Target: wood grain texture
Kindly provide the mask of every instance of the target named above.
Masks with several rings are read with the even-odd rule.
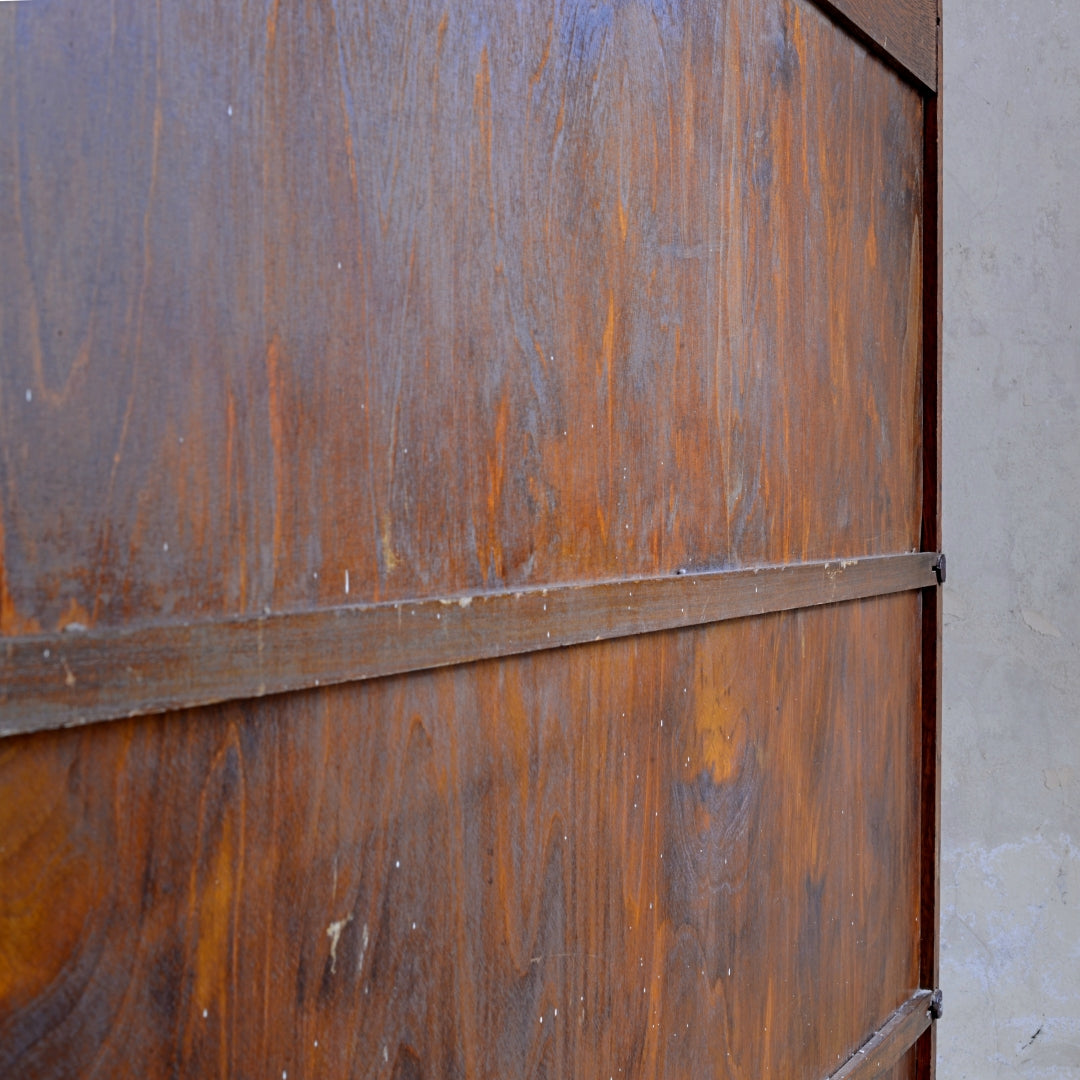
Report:
[[[40,725],[54,700],[76,721],[108,694],[145,711],[238,692],[289,693],[0,740],[0,1075],[26,1077],[554,1077],[819,1079],[833,1073],[936,972],[940,592],[913,591],[766,615],[747,585],[763,565],[772,607],[834,599],[880,557],[906,574],[940,546],[940,242],[937,119],[922,0],[835,0],[829,16],[808,0],[682,2],[373,0],[247,4],[0,3],[0,648],[6,723],[15,685],[23,724]],[[932,1077],[932,1029],[882,1076]],[[710,592],[709,625],[661,629],[694,589]],[[868,561],[804,592],[792,563]],[[365,680],[295,692],[320,675]]]
[[[546,584],[911,551],[918,547],[921,505],[922,102],[919,93],[804,0],[732,0],[720,4],[429,2],[158,5],[59,0],[0,9],[0,631],[9,636],[321,608]]]
[[[406,603],[360,606],[185,626],[177,624],[16,639],[0,644],[0,736],[276,693],[569,645],[922,588],[934,585],[934,554],[918,554],[538,589]]]
[[[918,987],[920,798],[919,631],[922,594],[912,593],[546,652],[116,724],[14,737],[0,744],[0,1074],[35,1079],[84,1076],[495,1077],[778,1077],[817,1080],[835,1071]]]
[[[837,12],[871,42],[922,83],[928,91],[937,92],[939,84],[939,0],[821,0],[823,9]]]

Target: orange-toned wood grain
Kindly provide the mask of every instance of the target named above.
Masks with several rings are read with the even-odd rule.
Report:
[[[907,594],[567,649],[87,729],[13,737],[0,743],[0,1073],[7,1076],[563,1077],[568,1076],[825,1078],[918,987],[920,594]]]
[[[0,634],[216,617],[546,583],[915,550],[921,529],[920,398],[923,102],[918,93],[804,0],[732,0],[719,4],[384,3],[251,6],[61,0],[0,10],[0,487]]]
[[[0,634],[19,639],[85,626],[101,632],[219,627],[223,619],[542,586],[907,552],[937,536],[937,237],[935,104],[806,0],[732,0],[712,5],[411,0],[252,6],[56,0],[0,10]],[[934,971],[937,627],[915,592],[107,724],[0,739],[0,1076],[826,1077]],[[909,1054],[892,1075],[931,1074]],[[905,27],[929,8],[903,0]]]

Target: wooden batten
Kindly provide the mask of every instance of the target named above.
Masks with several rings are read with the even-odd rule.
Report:
[[[897,1064],[931,1025],[931,1002],[934,994],[928,990],[919,990],[894,1012],[880,1029],[835,1072],[828,1080],[873,1080]]]
[[[934,584],[934,553],[911,554],[541,588],[403,602],[351,606],[205,622],[46,635],[8,640],[0,649],[0,736],[249,698],[620,637],[918,589]]]
[[[938,81],[937,18],[936,0],[819,0],[822,8],[837,15],[931,91],[936,92]]]

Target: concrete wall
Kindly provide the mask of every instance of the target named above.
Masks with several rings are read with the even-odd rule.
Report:
[[[944,540],[950,563],[946,596],[943,774],[942,964],[945,1016],[938,1028],[939,1080],[1080,1077],[1080,0],[944,0],[945,128]]]

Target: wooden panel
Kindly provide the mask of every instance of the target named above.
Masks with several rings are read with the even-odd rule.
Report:
[[[360,678],[371,680],[68,731],[16,734],[0,743],[0,1075],[213,1075],[823,1077],[845,1068],[906,1080],[933,1075],[932,1033],[889,1066],[923,1018],[904,1006],[936,977],[940,599],[919,592],[677,630],[672,627],[918,584],[939,544],[940,246],[936,12],[933,0],[725,0],[716,4],[410,0],[262,6],[57,0],[0,7],[0,732]],[[873,1064],[850,1057],[877,1028],[900,1016]],[[434,664],[459,666],[402,677],[372,677]]]
[[[823,0],[822,7],[840,13],[877,46],[918,79],[932,92],[938,88],[938,0]]]
[[[15,737],[0,744],[0,1075],[218,1076],[661,1077],[744,1076],[819,1080],[843,1062],[918,986],[920,723],[919,592],[571,648],[136,721]]]
[[[933,583],[935,554],[912,555],[540,589],[408,603],[374,605],[185,626],[139,627],[126,630],[55,634],[0,643],[0,736],[280,692],[672,628],[922,588]]]
[[[272,5],[62,1],[0,6],[0,556],[0,634],[239,616],[536,585],[910,551],[920,547],[922,101],[918,92],[804,0],[734,0],[716,4],[443,2]]]

